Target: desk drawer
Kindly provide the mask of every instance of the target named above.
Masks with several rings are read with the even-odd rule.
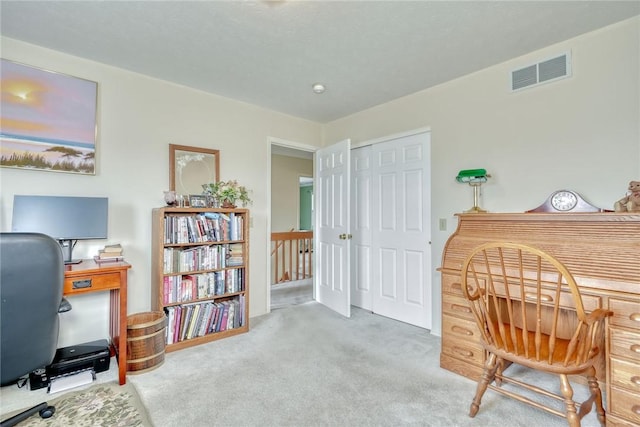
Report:
[[[640,330],[640,299],[636,299],[635,301],[623,300],[615,298],[609,298],[609,308],[614,314],[609,319],[610,324],[622,326]]]
[[[464,297],[456,296],[448,294],[442,294],[442,310],[443,314],[449,314],[465,318],[465,319],[474,320],[473,314],[468,302]]]
[[[66,295],[97,291],[101,290],[118,289],[120,286],[120,274],[116,272],[112,273],[102,274],[97,274],[67,278],[65,278],[64,285],[64,294]]]
[[[638,427],[638,424],[634,423],[630,421],[619,418],[613,415],[609,412],[607,412],[606,417],[606,426],[609,427]]]
[[[473,364],[482,366],[484,359],[484,350],[480,344],[476,341],[472,341],[468,339],[460,339],[449,336],[442,336],[442,353]]]
[[[638,404],[640,404],[640,366],[639,364],[619,359],[613,357],[610,359],[611,371],[611,376],[612,386],[616,386],[638,393]]]
[[[459,296],[464,298],[461,287],[461,281],[460,276],[454,275],[444,274],[442,278],[442,292],[451,294]]]
[[[444,315],[442,328],[443,336],[459,338],[468,341],[475,343],[479,343],[481,338],[475,321],[473,321],[457,318],[452,316]]]
[[[618,355],[633,359],[640,363],[640,332],[636,333],[611,327],[609,330],[610,332],[610,351],[612,355]],[[638,369],[640,372],[640,367]]]
[[[635,393],[623,390],[613,386],[609,389],[611,390],[610,402],[611,412],[616,415],[637,423],[640,423],[640,393]]]

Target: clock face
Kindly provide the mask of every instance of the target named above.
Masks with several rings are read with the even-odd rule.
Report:
[[[559,211],[568,211],[572,209],[577,205],[578,199],[575,193],[566,190],[562,190],[554,193],[551,197],[551,204],[553,208]]]

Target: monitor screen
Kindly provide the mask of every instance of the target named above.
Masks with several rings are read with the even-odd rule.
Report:
[[[63,249],[65,262],[71,263],[71,253],[76,240],[99,239],[107,239],[108,211],[108,197],[77,197],[22,195],[14,195],[12,222],[12,232],[35,232],[45,234],[59,241]]]

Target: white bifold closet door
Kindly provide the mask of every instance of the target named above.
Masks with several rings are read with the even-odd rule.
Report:
[[[351,157],[351,202],[351,228],[353,236],[351,243],[351,304],[384,316],[429,329],[432,325],[430,218],[430,133],[424,132],[392,139],[352,150]]]

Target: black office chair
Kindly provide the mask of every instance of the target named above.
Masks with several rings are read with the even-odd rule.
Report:
[[[63,297],[64,263],[60,245],[51,237],[37,233],[0,233],[0,385],[5,386],[15,383],[36,369],[45,367],[52,362],[56,352],[59,327],[58,313],[70,310],[71,306]],[[44,402],[1,423],[2,427],[14,425],[37,412],[44,418],[50,417],[55,410]]]

